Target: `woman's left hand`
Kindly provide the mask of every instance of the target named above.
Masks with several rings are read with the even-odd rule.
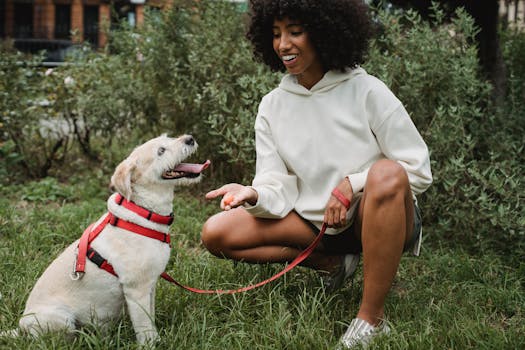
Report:
[[[334,228],[342,227],[346,225],[346,217],[348,209],[346,207],[341,201],[332,194],[331,195],[327,203],[324,215],[324,222],[330,227],[336,227]],[[336,187],[344,197],[348,199],[350,204],[353,196],[353,190],[350,181],[345,177]]]

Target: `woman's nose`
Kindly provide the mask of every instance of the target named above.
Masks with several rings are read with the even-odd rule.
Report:
[[[282,34],[280,38],[279,45],[279,49],[280,51],[284,51],[289,48],[290,48],[291,44],[291,40],[290,42],[289,37],[287,34]]]

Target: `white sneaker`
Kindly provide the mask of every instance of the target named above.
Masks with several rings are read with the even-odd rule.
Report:
[[[366,347],[373,338],[380,335],[387,334],[391,331],[387,324],[383,321],[377,326],[373,326],[366,321],[359,318],[354,318],[351,322],[347,330],[340,340],[337,350],[350,349],[358,346],[359,345]]]

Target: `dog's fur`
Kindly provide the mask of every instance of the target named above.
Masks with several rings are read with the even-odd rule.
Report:
[[[75,250],[79,241],[73,243],[47,268],[34,287],[28,299],[24,313],[19,323],[21,332],[37,335],[42,332],[62,330],[71,331],[84,324],[95,323],[102,326],[119,315],[125,302],[139,343],[149,343],[157,340],[158,334],[154,323],[155,305],[155,288],[158,277],[165,270],[170,254],[170,246],[160,241],[129,232],[109,224],[90,245],[112,264],[118,278],[99,268],[88,260],[86,264],[86,272],[82,279],[74,281],[70,277],[75,259]],[[173,210],[174,186],[198,182],[201,177],[192,178],[164,179],[162,174],[180,163],[197,149],[197,145],[190,136],[186,135],[174,139],[163,135],[138,146],[117,168],[111,179],[112,187],[126,198],[141,206],[161,215],[169,215]],[[115,192],[108,200],[108,210],[123,219],[154,230],[168,233],[169,226],[151,222],[114,202]]]

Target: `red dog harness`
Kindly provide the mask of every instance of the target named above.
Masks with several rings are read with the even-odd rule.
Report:
[[[100,268],[105,270],[113,275],[117,276],[111,264],[97,252],[90,247],[90,243],[97,237],[108,224],[118,227],[137,234],[151,238],[170,244],[170,235],[162,232],[147,228],[119,218],[110,212],[108,212],[101,222],[93,229],[94,223],[89,226],[84,232],[81,237],[77,249],[77,257],[76,255],[74,270],[71,276],[72,280],[77,280],[83,277],[85,272],[86,258],[90,260]],[[115,198],[115,202],[120,205],[148,220],[161,224],[170,225],[173,221],[173,213],[168,216],[163,216],[139,206],[132,202],[127,200],[122,195],[117,194]]]

